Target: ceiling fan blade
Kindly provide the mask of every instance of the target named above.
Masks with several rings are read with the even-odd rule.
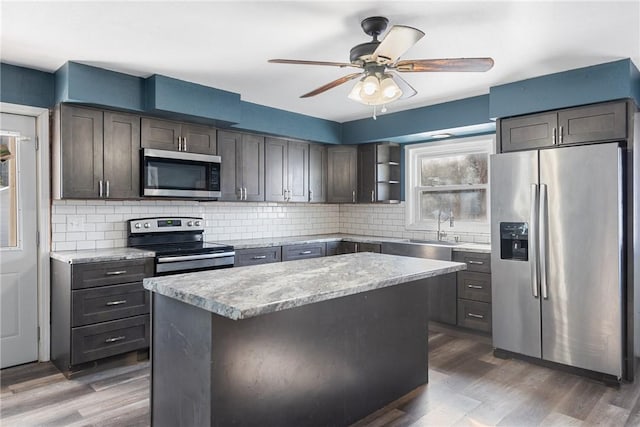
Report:
[[[437,59],[407,60],[399,61],[394,67],[397,71],[404,72],[482,72],[487,71],[493,67],[494,63],[493,58],[459,58]]]
[[[334,66],[343,68],[348,67],[353,67],[360,68],[362,67],[356,64],[336,62],[320,61],[295,60],[285,59],[271,59],[267,61],[270,63],[290,64],[309,65]]]
[[[305,98],[314,96],[324,92],[356,78],[362,75],[362,73],[354,73],[342,77],[320,87],[312,91],[301,96],[301,98]]]
[[[401,25],[394,25],[389,31],[373,53],[373,59],[383,63],[394,63],[407,51],[423,37],[425,33],[415,28]]]
[[[397,73],[389,70],[386,72],[391,75],[398,86],[402,90],[402,94],[399,99],[404,99],[409,98],[417,94],[417,91]]]

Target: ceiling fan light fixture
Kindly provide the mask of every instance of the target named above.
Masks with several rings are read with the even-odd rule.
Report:
[[[376,97],[380,90],[380,83],[378,79],[375,75],[369,75],[362,80],[362,91],[360,95],[362,99],[373,98],[371,97]]]
[[[386,76],[380,83],[381,92],[381,96],[384,103],[395,101],[403,95],[403,92],[391,76]]]

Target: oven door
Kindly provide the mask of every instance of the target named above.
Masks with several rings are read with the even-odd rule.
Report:
[[[206,199],[214,199],[220,197],[220,157],[216,156],[164,150],[149,149],[144,148],[142,158],[142,196],[179,197]]]
[[[156,257],[156,276],[206,270],[226,268],[233,267],[235,260],[235,252],[233,251],[215,253],[186,255],[180,255],[176,256],[168,255]]]

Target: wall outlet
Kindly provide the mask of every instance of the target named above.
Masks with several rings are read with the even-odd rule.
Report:
[[[85,220],[84,216],[78,216],[68,215],[66,223],[66,232],[80,232],[85,231]]]

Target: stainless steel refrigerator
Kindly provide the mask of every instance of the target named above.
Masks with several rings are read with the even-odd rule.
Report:
[[[495,348],[614,376],[620,379],[623,374],[625,347],[625,269],[623,217],[624,207],[623,165],[622,149],[615,143],[608,143],[530,151],[491,155],[490,172],[491,196],[493,344]]]

